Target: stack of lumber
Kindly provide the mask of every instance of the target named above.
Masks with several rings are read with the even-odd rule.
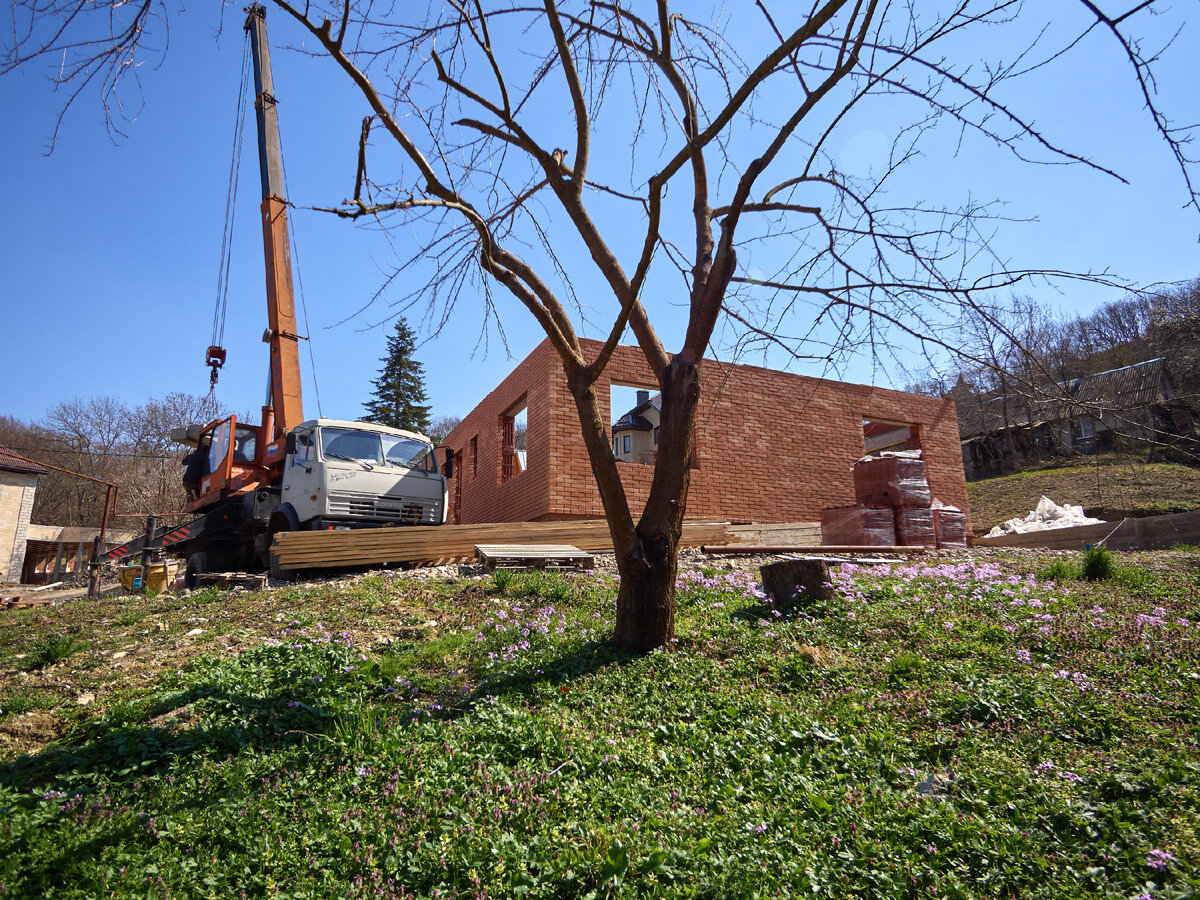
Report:
[[[567,544],[592,552],[612,552],[612,544],[607,523],[603,520],[566,520],[550,522],[517,522],[429,527],[403,527],[364,529],[345,531],[291,532],[278,534],[272,549],[281,568],[292,570],[341,567],[360,567],[390,564],[443,564],[474,559],[476,544],[548,543]],[[729,531],[728,523],[685,523],[680,547],[697,547],[703,544],[732,543],[740,540]]]

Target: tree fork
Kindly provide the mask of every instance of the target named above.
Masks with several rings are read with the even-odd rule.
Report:
[[[660,442],[650,494],[634,534],[632,546],[625,552],[618,551],[616,561],[621,576],[614,641],[619,648],[643,654],[668,643],[674,635],[675,585],[678,568],[678,551],[687,499],[693,450],[695,418],[700,393],[698,364],[681,354],[674,357],[663,373],[660,418]]]

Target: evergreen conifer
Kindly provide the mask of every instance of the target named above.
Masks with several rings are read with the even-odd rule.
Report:
[[[415,336],[404,319],[400,318],[395,322],[394,333],[387,338],[387,353],[381,360],[382,365],[377,378],[373,383],[373,397],[365,404],[366,414],[359,420],[422,433],[430,427],[430,407],[427,403],[422,365],[412,357],[415,347]]]

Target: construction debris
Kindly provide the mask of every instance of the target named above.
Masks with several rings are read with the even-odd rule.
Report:
[[[926,548],[918,546],[874,545],[867,546],[854,544],[840,545],[823,543],[810,545],[773,545],[751,544],[721,545],[702,545],[699,550],[705,555],[730,556],[773,556],[787,554],[835,554],[850,555],[873,554],[915,554],[924,552]]]
[[[821,531],[823,543],[852,546],[861,545],[880,547],[897,545],[894,515],[891,508],[875,509],[857,506],[826,509],[821,512]]]
[[[1065,505],[1060,506],[1046,496],[1042,496],[1035,509],[1023,518],[1012,518],[988,531],[987,537],[997,537],[1009,534],[1021,534],[1087,525],[1101,524],[1103,520],[1086,516],[1082,506]]]

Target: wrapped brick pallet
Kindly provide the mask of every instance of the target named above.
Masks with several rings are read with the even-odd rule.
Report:
[[[939,549],[967,549],[968,545],[967,530],[967,519],[965,513],[952,507],[933,508],[933,519],[936,544]]]
[[[853,470],[856,496],[859,504],[878,508],[889,507],[930,508],[931,496],[923,459],[899,456],[865,457],[856,463]]]
[[[843,507],[823,510],[821,514],[821,529],[822,543],[828,545],[894,546],[896,542],[893,514],[891,509],[872,509],[860,507]]]
[[[897,506],[893,508],[896,540],[900,546],[922,546],[933,550],[937,545],[934,527],[934,510],[927,508],[917,508]]]

